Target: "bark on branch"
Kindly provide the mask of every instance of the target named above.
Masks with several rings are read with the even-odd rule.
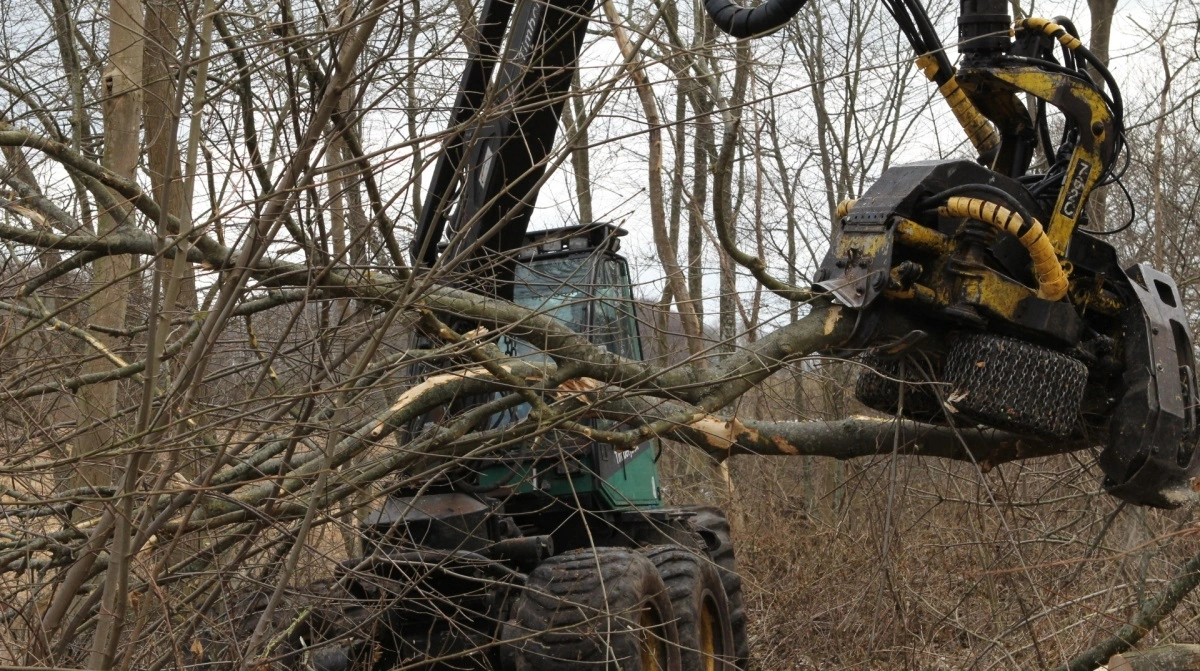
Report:
[[[1177,644],[1160,646],[1142,651],[1129,652],[1113,656],[1105,667],[1106,671],[1194,671],[1200,668],[1200,645]]]
[[[1151,631],[1180,604],[1183,599],[1200,585],[1200,553],[1190,559],[1179,574],[1169,582],[1164,590],[1146,602],[1137,614],[1111,636],[1071,660],[1065,665],[1057,667],[1054,671],[1091,671],[1119,653],[1129,650]]]

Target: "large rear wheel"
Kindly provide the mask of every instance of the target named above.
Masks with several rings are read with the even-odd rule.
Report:
[[[654,563],[668,590],[679,634],[680,655],[683,668],[689,671],[733,671],[735,655],[728,600],[717,569],[711,560],[683,547],[675,545],[661,545],[644,549],[643,553]]]
[[[737,668],[743,671],[749,670],[750,647],[742,593],[742,580],[737,570],[729,522],[720,508],[704,506],[686,507],[692,513],[689,524],[693,530],[700,535],[705,544],[704,550],[716,566],[728,600],[729,616],[733,638],[734,660]]]
[[[509,641],[514,667],[517,671],[605,670],[610,671],[681,671],[677,629],[667,589],[653,563],[640,553],[624,548],[599,548],[573,551],[549,558],[532,571],[504,629],[504,638]]]
[[[269,599],[267,592],[255,592],[225,608],[214,608],[211,623],[197,631],[186,651],[189,667],[206,671],[232,671],[245,665],[258,669],[293,669],[310,668],[322,671],[337,669],[370,669],[373,655],[373,613],[335,580],[322,580],[285,593],[256,649],[246,650]]]

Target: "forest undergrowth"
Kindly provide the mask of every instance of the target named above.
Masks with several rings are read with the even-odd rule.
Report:
[[[1002,465],[984,472],[974,465],[908,456],[842,463],[779,457],[740,457],[731,464],[730,477],[677,449],[665,461],[669,492],[673,500],[722,504],[731,516],[742,574],[756,666],[762,670],[855,669],[1053,669],[1111,635],[1164,587],[1200,549],[1193,506],[1171,511],[1141,509],[1124,504],[1100,491],[1100,473],[1090,452]],[[1200,597],[1191,593],[1138,647],[1200,641]],[[843,397],[845,412],[862,411]]]

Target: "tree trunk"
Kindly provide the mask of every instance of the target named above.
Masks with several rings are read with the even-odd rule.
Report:
[[[664,191],[662,185],[662,125],[653,91],[639,57],[620,23],[620,19],[611,0],[605,0],[604,11],[612,25],[614,35],[626,60],[629,73],[642,105],[649,128],[649,180],[648,189],[654,241],[665,271],[668,288],[673,295],[680,314],[683,331],[687,335],[689,352],[695,356],[702,351],[701,326],[695,308],[696,303],[687,291],[683,272],[677,261],[676,251],[671,247],[667,228]]]
[[[135,0],[114,0],[110,10],[110,60],[103,74],[104,153],[103,165],[117,174],[131,179],[134,175],[139,155],[143,70],[143,16],[141,4]],[[106,459],[87,457],[111,442],[113,428],[107,418],[114,412],[117,402],[118,383],[108,382],[84,387],[78,395],[79,421],[83,430],[74,447],[74,456],[80,458],[73,486],[98,486],[111,484],[114,474]],[[89,321],[97,326],[120,330],[124,327],[130,283],[127,278],[132,260],[127,254],[100,257],[93,265],[92,290],[99,290],[91,300]],[[122,207],[117,211],[102,211],[99,217],[97,234],[103,238],[119,227],[133,225],[133,208]],[[85,373],[99,372],[112,366],[107,360],[94,359],[85,366]],[[117,340],[106,334],[96,335],[111,350],[118,345]]]
[[[715,136],[711,115],[712,107],[708,92],[699,77],[693,77],[688,84],[692,85],[693,112],[695,116],[695,133],[693,149],[693,173],[691,205],[688,209],[687,261],[689,290],[693,296],[703,297],[703,266],[704,214],[708,197],[709,156],[716,153]],[[693,48],[700,58],[710,51],[708,30],[709,22],[701,11],[697,10],[695,20],[697,27],[693,41]],[[695,301],[699,321],[703,324],[704,314],[703,301]]]
[[[1090,23],[1090,29],[1091,37],[1089,49],[1103,64],[1107,65],[1109,61],[1112,21],[1117,4],[1117,0],[1088,0],[1088,6],[1091,14]]]
[[[729,100],[730,109],[725,123],[721,149],[713,166],[714,185],[712,197],[714,223],[719,233],[726,230],[731,239],[736,239],[737,213],[740,209],[734,200],[734,169],[736,163],[741,168],[736,145],[743,111],[742,106],[749,79],[752,59],[749,44],[743,41],[737,44],[737,57],[733,88]],[[720,274],[719,311],[719,349],[727,354],[734,352],[737,333],[736,322],[736,274],[734,260],[728,250],[730,245],[724,243],[718,251]],[[743,179],[736,181],[740,192]]]
[[[1089,48],[1099,61],[1107,66],[1109,60],[1112,22],[1118,0],[1087,0],[1090,13],[1090,32],[1091,36]],[[1092,229],[1106,230],[1108,188],[1102,187],[1095,190],[1089,199],[1088,214]],[[1093,74],[1097,81],[1102,81],[1095,72]]]
[[[574,173],[575,192],[579,215],[578,225],[590,225],[594,220],[592,201],[588,126],[582,122],[586,117],[577,71],[572,82],[572,92],[567,103],[563,105],[562,118],[567,141],[571,143],[571,162]]]
[[[103,165],[117,174],[133,179],[141,147],[140,134],[144,54],[142,5],[138,0],[113,0],[110,6],[109,27],[109,64],[104,73],[104,148]],[[112,568],[102,588],[103,601],[86,668],[108,671],[113,665],[127,606],[128,571],[119,569],[127,560],[127,537],[118,530],[110,550]],[[102,257],[93,266],[93,283],[100,288],[92,303],[92,323],[115,329],[124,328],[130,282],[131,257],[126,254]],[[85,387],[81,395],[83,421],[95,424],[79,437],[78,448],[84,455],[108,445],[114,436],[111,417],[118,406],[118,384],[112,382]],[[85,484],[106,485],[117,481],[116,469],[108,463],[82,461],[79,473]],[[133,208],[121,205],[119,211],[103,211],[99,219],[98,237],[110,235],[119,228],[133,226]],[[100,541],[105,524],[101,523],[94,532],[93,541]],[[122,502],[122,513],[131,513],[129,502]],[[100,360],[99,369],[111,368],[111,362]],[[132,480],[126,480],[126,490],[132,488]],[[123,478],[135,478],[134,470]],[[154,384],[152,373],[147,383]],[[124,519],[126,526],[133,520]]]
[[[179,37],[180,12],[178,4],[169,0],[149,0],[146,4],[146,36],[144,56],[145,82],[145,121],[147,152],[147,166],[154,198],[162,205],[167,181],[179,181],[181,160],[178,142],[169,142],[169,135],[178,132],[178,116],[182,110],[173,109],[176,98],[176,76],[172,66],[177,60],[176,47]],[[164,311],[171,317],[182,317],[175,310],[190,312],[196,308],[195,276],[189,263],[184,269],[183,278],[175,305],[164,306]],[[182,220],[191,217],[184,213],[191,205],[176,182],[167,197],[170,213]],[[173,273],[174,256],[169,254],[164,260],[164,269],[167,277]],[[178,230],[169,230],[174,235]]]
[[[411,189],[411,204],[413,221],[418,221],[422,218],[423,198],[421,191],[423,160],[420,143],[412,143],[412,159],[413,173]],[[408,104],[406,112],[409,137],[418,137],[418,113],[424,109],[417,96],[415,73],[410,72],[406,79],[405,88]],[[412,0],[411,8],[409,35],[406,41],[407,55],[409,63],[418,63],[417,37],[421,34],[421,6],[419,0]],[[469,31],[464,31],[469,49],[475,43],[475,35],[472,27]],[[467,10],[464,20],[464,26],[474,26],[467,23],[468,19],[473,21],[474,13]],[[468,1],[467,6],[469,10],[470,5]]]

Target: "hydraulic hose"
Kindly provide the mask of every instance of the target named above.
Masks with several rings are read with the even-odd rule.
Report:
[[[1053,21],[1037,17],[1029,17],[1015,22],[1016,31],[1028,30],[1032,32],[1045,34],[1058,42],[1091,65],[1101,76],[1105,81],[1112,97],[1113,115],[1123,124],[1123,103],[1120,91],[1112,75],[1101,61],[1084,46],[1081,41],[1063,26]]]
[[[1017,238],[1030,254],[1038,284],[1038,297],[1053,301],[1059,300],[1065,296],[1068,288],[1068,280],[1049,239],[1045,234],[1042,225],[1035,219],[1027,221],[1018,213],[996,204],[982,199],[965,197],[951,197],[939,209],[940,215],[952,217],[963,217],[989,224]]]
[[[956,119],[964,130],[978,153],[983,155],[996,148],[1000,142],[998,134],[989,122],[968,98],[965,93],[959,86],[952,70],[947,78],[932,54],[925,54],[916,59],[917,66],[922,70],[929,80],[936,84],[939,77],[946,80],[937,87],[950,107]]]
[[[767,0],[757,7],[751,8],[742,7],[729,0],[705,0],[704,4],[705,10],[719,29],[736,38],[740,39],[771,32],[783,26],[795,16],[808,0]]]
[[[835,224],[847,215],[857,202],[857,199],[850,199],[846,199],[840,202],[836,207],[836,211],[835,215],[836,219]]]
[[[1059,41],[1064,46],[1072,50],[1077,50],[1082,46],[1082,42],[1068,31],[1061,25],[1047,19],[1036,17],[1031,17],[1017,20],[1015,30],[1029,30],[1033,32],[1040,32]]]

